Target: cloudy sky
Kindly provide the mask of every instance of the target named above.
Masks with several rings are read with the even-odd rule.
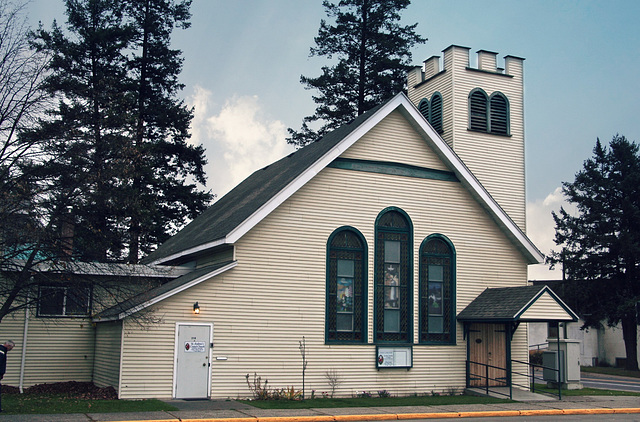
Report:
[[[405,24],[418,23],[417,31],[430,41],[414,49],[413,60],[416,65],[453,44],[471,48],[471,53],[482,49],[525,58],[525,124],[528,218],[528,234],[544,254],[553,248],[554,227],[550,212],[562,206],[561,182],[572,180],[585,159],[589,158],[597,138],[608,143],[616,132],[640,142],[640,31],[636,28],[640,14],[640,1],[631,0],[414,0],[402,15]],[[192,7],[192,28],[174,32],[174,47],[183,51],[185,61],[181,80],[187,85],[182,95],[196,110],[192,127],[193,141],[204,145],[207,151],[208,188],[220,197],[252,172],[292,151],[285,141],[287,127],[298,129],[304,116],[312,114],[315,108],[310,95],[299,82],[300,75],[317,76],[326,60],[308,56],[324,12],[321,0],[194,0]],[[31,0],[30,19],[34,25],[40,20],[47,28],[55,17],[64,23],[63,0]],[[560,273],[535,266],[530,269],[530,279],[560,278]]]

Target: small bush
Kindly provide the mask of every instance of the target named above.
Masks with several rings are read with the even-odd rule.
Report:
[[[363,391],[357,394],[358,399],[359,398],[371,398],[372,396],[371,392]]]
[[[386,390],[381,390],[377,392],[379,398],[386,398],[391,397],[391,393]]]
[[[542,356],[544,351],[540,350],[532,350],[530,351],[529,352],[529,363],[531,364],[538,365],[542,365],[543,363]]]
[[[262,378],[255,373],[254,372],[253,382],[250,381],[250,375],[246,374],[245,378],[248,386],[255,400],[300,400],[303,396],[302,390],[295,390],[294,386],[278,389],[272,389],[268,387],[268,380],[265,379],[264,384],[262,382]]]

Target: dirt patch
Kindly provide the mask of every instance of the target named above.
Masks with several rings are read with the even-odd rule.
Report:
[[[38,384],[24,389],[24,394],[43,395],[62,395],[82,399],[102,399],[113,400],[117,399],[117,395],[116,390],[112,387],[98,387],[90,382],[79,382],[72,381],[47,384]],[[19,388],[12,386],[2,385],[2,394],[19,394]]]

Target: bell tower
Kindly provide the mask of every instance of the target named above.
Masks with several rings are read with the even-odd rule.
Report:
[[[523,58],[508,55],[504,57],[504,68],[498,66],[497,53],[484,50],[477,51],[477,67],[470,67],[469,48],[453,45],[443,50],[444,61],[441,68],[439,56],[434,56],[424,61],[422,66],[413,68],[408,74],[408,96],[433,127],[464,162],[493,197],[521,229],[525,231],[525,209],[524,112]]]

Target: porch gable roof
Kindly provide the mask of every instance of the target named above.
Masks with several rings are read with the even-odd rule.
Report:
[[[457,320],[464,322],[544,322],[567,321],[577,321],[578,317],[547,285],[521,286],[501,288],[487,288],[458,314]]]

